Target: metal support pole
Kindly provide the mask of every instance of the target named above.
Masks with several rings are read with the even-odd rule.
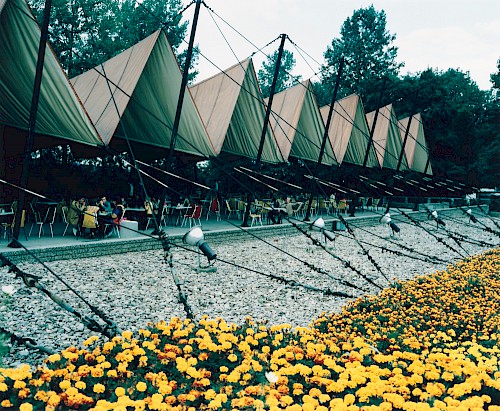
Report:
[[[25,144],[23,164],[21,174],[20,187],[25,188],[27,187],[31,157],[31,152],[33,148],[37,114],[42,78],[45,55],[48,34],[48,30],[52,0],[46,0],[45,5],[43,22],[41,27],[41,31],[33,91],[27,139]],[[19,248],[18,240],[22,216],[22,211],[25,205],[26,194],[23,189],[19,194],[18,201],[13,230],[13,241],[8,246],[12,248]]]
[[[172,128],[172,132],[169,151],[167,159],[167,167],[172,168],[175,147],[182,109],[185,92],[188,80],[189,70],[191,64],[193,48],[200,8],[202,0],[196,0],[196,5],[193,20],[193,22],[188,45],[181,84],[174,123]]]
[[[276,61],[274,74],[269,97],[262,130],[261,137],[256,160],[255,164],[257,168],[260,163],[266,136],[268,128],[272,105],[273,100],[275,92],[277,80],[281,66],[281,61],[283,53],[285,43],[287,36],[286,34],[280,34],[281,40]],[[247,193],[247,202],[244,216],[243,220],[242,227],[248,227],[248,219],[250,212],[251,203],[252,199],[251,193]]]
[[[336,101],[339,87],[345,63],[343,56],[339,63],[339,69],[337,75],[336,81],[328,114],[324,133],[317,164],[318,166],[321,165],[326,145],[327,140],[329,137],[329,130],[333,116],[334,110],[334,105]],[[314,190],[311,191],[305,216],[303,221],[309,221],[313,197],[314,195]]]
[[[366,164],[368,160],[370,149],[372,147],[373,143],[373,138],[379,112],[380,107],[385,90],[387,79],[387,77],[384,77],[384,78],[377,105],[377,109],[376,109],[371,130],[370,131],[370,135],[363,163],[363,167],[366,167]]]

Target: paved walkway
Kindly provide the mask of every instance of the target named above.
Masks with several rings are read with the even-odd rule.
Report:
[[[64,238],[62,235],[65,225],[61,222],[54,224],[54,238],[50,234],[50,229],[48,225],[44,227],[44,233],[38,238],[36,225],[26,242],[22,229],[19,239],[23,246],[31,252],[42,252],[46,256],[50,255],[50,251],[62,248],[77,249],[81,251],[86,248],[88,249],[105,248],[107,253],[134,251],[144,249],[159,248],[160,246],[156,236],[152,236],[152,228],[134,233],[122,234],[122,238],[118,238],[114,233],[110,238],[100,240],[75,237],[69,228]],[[244,232],[248,230],[263,236],[267,236],[293,230],[291,224],[285,220],[281,224],[269,225],[264,221],[262,226],[259,224],[243,229],[241,219],[232,218],[216,221],[215,216],[210,216],[209,220],[201,219],[203,231],[207,239],[223,237],[226,241],[232,237],[249,236]],[[346,221],[351,221],[355,224],[363,222],[372,225],[376,223],[383,211],[380,207],[378,211],[356,211],[355,217],[351,217],[347,214],[343,215]],[[189,229],[189,225],[182,227],[178,225],[167,225],[164,229],[170,239],[179,240]],[[2,233],[0,240],[0,253],[7,255],[19,254],[20,249],[7,247],[9,243]],[[332,228],[332,222],[337,216],[323,214],[322,216],[327,224],[327,228]],[[26,234],[30,231],[31,224],[27,223],[26,228]],[[297,218],[296,222],[302,224],[302,220]]]

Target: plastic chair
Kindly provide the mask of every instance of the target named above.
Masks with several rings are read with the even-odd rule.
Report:
[[[217,198],[215,198],[211,201],[209,211],[208,210],[206,220],[208,220],[211,213],[214,213],[216,216],[216,221],[221,221],[220,208],[220,204]]]
[[[244,200],[239,200],[238,203],[238,209],[237,214],[238,212],[238,218],[243,219],[245,213],[246,207],[246,202],[242,201]]]
[[[49,222],[48,222],[52,238],[53,236],[54,238],[53,230],[53,226],[55,222],[57,211],[57,207],[53,207],[52,217]]]
[[[193,210],[191,214],[185,217],[181,226],[184,226],[185,222],[189,219],[190,227],[191,228],[193,224],[196,225],[200,225],[201,227],[201,221],[202,207],[199,205],[195,205]],[[196,219],[198,222],[198,224],[196,224]]]
[[[15,223],[16,214],[14,212],[14,215],[11,223],[4,223],[3,222],[2,227],[4,230],[4,238],[8,237],[7,238],[7,241],[11,239]],[[22,228],[25,236],[25,239],[28,240],[28,236],[26,234],[25,226],[26,214],[26,210],[23,210],[21,219],[20,228]]]
[[[233,213],[236,211],[232,209],[230,205],[228,200],[225,200],[226,206],[227,218],[230,218],[232,213]]]
[[[35,219],[35,220],[32,224],[28,235],[31,236],[32,230],[35,225],[39,225],[39,235],[37,236],[41,237],[41,234],[44,233],[43,226],[48,223],[47,222],[51,208],[49,207],[43,217],[41,217],[39,213],[35,210],[33,206],[32,205],[32,209]],[[54,212],[55,214],[55,209]]]
[[[336,209],[338,214],[340,212],[341,212],[345,214],[347,213],[347,200],[345,199],[341,199],[338,204]]]

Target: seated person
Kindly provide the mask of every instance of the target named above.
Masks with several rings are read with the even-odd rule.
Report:
[[[85,198],[81,197],[79,200],[75,200],[71,201],[68,211],[67,219],[68,223],[72,226],[72,231],[75,236],[79,234],[83,220],[85,210],[87,206],[87,202]]]
[[[271,206],[273,209],[269,211],[268,216],[268,217],[272,222],[274,224],[281,223],[281,211],[277,209],[280,208],[280,204],[278,199],[275,197],[272,201]]]
[[[107,200],[106,196],[102,196],[98,204],[100,213],[102,213],[111,214],[113,210],[112,207],[111,203]]]
[[[123,216],[125,207],[121,203],[120,199],[117,199],[112,205],[112,212],[106,215],[101,215],[99,219],[100,221],[99,228],[99,232],[101,237],[106,238],[112,234],[113,230],[113,225],[119,225]]]

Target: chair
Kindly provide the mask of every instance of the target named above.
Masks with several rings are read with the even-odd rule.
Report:
[[[329,205],[328,205],[326,200],[322,198],[320,200],[319,198],[318,212],[322,215],[324,214],[322,213],[328,214],[328,211]]]
[[[14,228],[16,215],[15,212],[11,223],[2,223],[2,227],[4,230],[4,238],[6,238],[7,236],[7,240],[10,240]],[[26,234],[25,226],[26,214],[26,210],[23,210],[21,219],[20,228],[22,228],[25,236],[26,240],[28,240],[28,236]]]
[[[243,219],[245,213],[246,207],[246,202],[242,200],[239,200],[238,203],[238,208],[237,212],[238,214],[238,218]]]
[[[208,210],[206,220],[208,220],[211,213],[214,213],[216,216],[216,221],[221,221],[220,208],[220,204],[217,198],[215,198],[211,201],[209,211]]]
[[[262,222],[262,217],[261,213],[257,211],[254,211],[250,213],[249,216],[252,220],[251,221],[251,226],[253,226],[255,222],[256,222],[260,223],[261,227],[263,225]]]
[[[329,203],[329,214],[335,215],[337,212],[337,204],[335,199],[334,198],[330,198]]]
[[[341,199],[338,204],[336,210],[338,214],[340,212],[346,214],[347,212],[347,200],[345,199]]]
[[[166,223],[167,217],[168,219],[170,224],[173,224],[173,216],[174,208],[170,205],[164,205],[162,211],[159,224],[160,228],[167,225],[167,221]]]
[[[190,225],[190,229],[194,223],[194,225],[200,225],[201,227],[201,221],[202,207],[199,205],[195,205],[193,210],[191,214],[189,215],[185,215],[182,225],[183,227],[187,220],[189,220]],[[198,224],[196,224],[196,219],[198,222]]]
[[[55,222],[57,211],[57,207],[53,207],[52,217],[49,222],[48,222],[51,233],[51,236],[54,237],[53,230],[53,226]],[[50,211],[49,209],[48,211]],[[48,213],[49,215],[49,212]]]
[[[65,228],[62,235],[65,236],[66,233],[69,226],[70,225],[68,220],[67,217],[68,210],[69,210],[67,206],[63,206],[61,209],[63,223],[66,224]]]
[[[363,210],[367,208],[367,206],[369,198],[367,197],[361,197],[360,196],[359,201],[361,205],[361,209]]]
[[[302,213],[302,209],[304,204],[303,202],[299,202],[297,208],[293,210],[293,215],[296,219],[298,215]]]
[[[35,225],[39,225],[39,237],[41,237],[41,234],[44,233],[43,226],[48,223],[47,222],[51,208],[49,207],[43,217],[41,217],[40,213],[36,211],[32,204],[31,205],[32,209],[35,220],[32,224],[28,235],[31,236],[32,230]],[[55,213],[55,208],[54,210],[54,215]]]
[[[230,204],[228,200],[225,200],[226,206],[227,217],[228,219],[232,216],[230,215],[235,212],[235,210],[231,208]]]

